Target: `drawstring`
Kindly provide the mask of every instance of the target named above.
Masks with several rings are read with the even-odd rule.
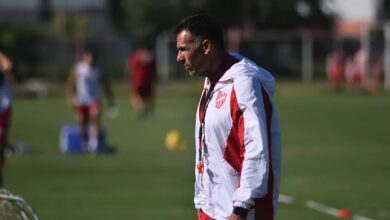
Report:
[[[204,138],[205,136],[205,117],[208,105],[211,100],[213,95],[213,91],[215,86],[219,80],[231,66],[238,62],[238,60],[233,57],[229,56],[229,59],[226,63],[222,63],[220,68],[218,68],[218,70],[213,81],[210,80],[210,85],[209,89],[205,88],[202,95],[200,103],[199,112],[200,125],[199,130],[199,143],[198,156],[199,154],[197,168],[199,173],[203,174],[204,169],[203,154],[205,142]]]

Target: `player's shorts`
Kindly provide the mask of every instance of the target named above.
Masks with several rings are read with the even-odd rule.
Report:
[[[153,90],[152,85],[150,82],[149,84],[139,85],[134,85],[132,90],[134,91],[132,92],[144,98],[148,98],[153,96]]]
[[[94,102],[88,105],[77,105],[74,107],[80,119],[81,118],[88,118],[92,115],[97,114],[100,112],[100,103],[98,102]]]
[[[9,124],[11,117],[11,107],[8,107],[8,108],[1,112],[0,115],[0,143],[1,143],[5,140],[9,126]]]
[[[209,216],[200,209],[198,211],[198,220],[215,220]]]

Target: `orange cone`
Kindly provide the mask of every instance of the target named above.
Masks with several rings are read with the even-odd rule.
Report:
[[[338,217],[341,218],[351,218],[352,216],[352,212],[348,209],[341,209],[338,214]]]

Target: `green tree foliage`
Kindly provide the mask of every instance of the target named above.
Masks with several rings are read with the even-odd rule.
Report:
[[[283,0],[283,4],[280,0],[268,1],[255,1],[251,0],[251,14],[257,28],[297,28],[301,27],[316,28],[326,29],[332,26],[333,17],[324,13],[321,9],[321,0],[309,1],[311,0]]]
[[[112,24],[117,30],[121,32],[126,30],[125,29],[124,25],[126,18],[126,10],[124,7],[123,0],[109,0],[107,5],[108,7],[108,15]]]
[[[14,73],[18,81],[23,80],[29,77],[33,77],[37,76],[37,65],[36,46],[39,45],[39,40],[42,39],[42,35],[40,33],[37,29],[33,27],[17,28],[6,26],[0,25],[0,45],[2,48],[13,61],[14,63]]]
[[[189,10],[188,4],[185,1],[177,0],[157,1],[151,0],[107,0],[108,8],[108,14],[112,23],[116,28],[119,31],[125,34],[138,44],[147,44],[154,41],[155,37],[159,32],[170,29],[177,21],[188,14]]]
[[[139,43],[152,41],[159,32],[169,30],[182,18],[192,14],[203,13],[209,14],[226,28],[230,26],[238,26],[243,27],[248,24],[253,28],[271,28],[275,29],[282,28],[295,28],[304,27],[329,28],[332,23],[332,17],[323,13],[321,9],[321,0],[234,0],[168,0],[164,1],[146,0],[107,0],[109,11],[109,16],[112,22],[118,30],[129,35],[134,41]]]

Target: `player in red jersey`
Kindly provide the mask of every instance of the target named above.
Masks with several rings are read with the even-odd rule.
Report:
[[[131,75],[130,79],[131,79],[130,89],[131,89],[130,101],[136,112],[138,118],[142,118],[146,117],[152,113],[154,109],[154,92],[155,72],[155,59],[153,53],[149,50],[144,48],[140,48],[135,50],[129,57],[127,61],[127,68]]]

